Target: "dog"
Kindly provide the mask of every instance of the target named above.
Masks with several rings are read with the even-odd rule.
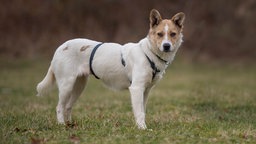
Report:
[[[111,88],[119,90],[128,89],[130,91],[132,107],[137,127],[140,129],[147,129],[145,118],[146,105],[149,93],[151,89],[162,77],[167,67],[173,60],[177,51],[181,44],[183,35],[182,33],[185,19],[185,14],[182,12],[176,14],[170,19],[163,19],[158,11],[152,8],[149,19],[150,25],[148,35],[137,43],[129,43],[122,45],[115,43],[104,43],[87,39],[73,39],[67,41],[58,47],[54,55],[47,73],[45,77],[37,86],[38,96],[45,95],[50,91],[55,83],[56,81],[59,93],[59,100],[56,109],[58,122],[64,124],[71,121],[71,113],[72,107],[82,92],[90,75],[94,75],[98,79]]]

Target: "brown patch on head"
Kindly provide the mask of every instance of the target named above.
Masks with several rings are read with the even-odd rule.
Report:
[[[85,45],[87,46],[82,46],[80,50],[81,52],[86,50],[86,49],[90,47],[89,45]]]
[[[152,44],[156,48],[158,48],[155,50],[160,50],[162,45],[163,41],[168,42],[168,41],[172,43],[172,45],[175,45],[176,42],[180,40],[182,34],[181,34],[183,27],[185,16],[185,14],[181,12],[182,13],[178,13],[175,15],[170,19],[162,19],[160,13],[156,10],[153,9],[150,14],[150,28],[148,36]]]
[[[66,46],[63,50],[63,51],[68,50],[68,46]]]
[[[150,28],[152,28],[158,25],[159,25],[162,20],[160,13],[155,9],[152,9],[150,13]]]
[[[171,20],[173,21],[175,25],[181,28],[183,28],[183,26],[185,18],[185,14],[182,12],[175,14],[172,18]]]
[[[173,45],[175,45],[175,43],[176,43],[179,38],[180,40],[181,31],[182,33],[182,28],[178,26],[171,20],[167,20],[166,24],[164,25],[168,26],[167,37],[168,35],[168,40],[172,42]]]

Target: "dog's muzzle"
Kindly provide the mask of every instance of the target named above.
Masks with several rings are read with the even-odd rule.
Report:
[[[163,51],[166,52],[170,52],[171,50],[171,45],[168,43],[164,43],[163,46]]]

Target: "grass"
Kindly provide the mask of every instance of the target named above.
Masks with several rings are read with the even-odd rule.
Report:
[[[151,92],[148,104],[146,121],[149,128],[153,129],[153,131],[145,130],[138,130],[135,126],[130,101],[129,92],[114,92],[106,88],[97,80],[92,77],[85,91],[73,109],[73,116],[74,122],[68,126],[58,125],[56,122],[55,109],[57,101],[57,91],[52,92],[50,96],[42,97],[36,97],[35,85],[42,79],[46,72],[49,64],[49,60],[37,60],[33,61],[23,60],[10,62],[1,60],[0,65],[0,143],[30,143],[34,144],[43,143],[130,143],[210,143],[256,143],[256,67],[251,65],[238,65],[225,63],[205,64],[194,64],[186,62],[175,61],[168,70],[164,78]]]

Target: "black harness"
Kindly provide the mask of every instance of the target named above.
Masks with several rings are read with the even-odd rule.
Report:
[[[93,70],[92,65],[93,59],[95,54],[97,50],[103,43],[100,43],[96,45],[93,49],[90,56],[89,63],[90,70],[93,76],[94,74],[95,78],[100,79],[95,73]],[[125,60],[123,59],[123,55],[121,52],[121,62],[124,67],[126,66]]]
[[[156,66],[154,62],[145,54],[146,57],[148,61],[149,62],[152,69],[152,81],[154,79],[157,73],[161,72]],[[159,56],[156,54],[154,54],[159,60],[163,62],[167,65],[169,65],[169,62],[168,61],[163,59]]]
[[[156,54],[155,55],[159,60],[163,62],[167,65],[169,65],[169,62],[168,61],[163,59],[159,56]]]
[[[94,74],[95,78],[100,79],[95,73],[93,70],[92,65],[93,59],[95,54],[97,50],[103,43],[100,43],[96,45],[93,49],[90,56],[89,63],[90,70],[93,76]],[[156,74],[160,72],[160,71],[156,66],[154,62],[145,54],[146,57],[152,69],[152,81],[155,78]],[[123,55],[121,52],[121,62],[124,67],[126,66],[126,63],[123,57]],[[156,57],[167,65],[168,65],[169,62],[165,60],[164,60],[157,55],[156,56]]]
[[[96,45],[92,51],[91,56],[90,54],[89,65],[91,73],[95,76],[95,78],[99,79],[99,78],[94,72],[92,66],[92,62],[97,49],[104,43],[100,43]]]
[[[151,60],[149,58],[147,55],[145,55],[148,61],[149,62],[152,69],[152,80],[155,78],[156,74],[160,72],[160,70],[156,67],[155,63]]]

